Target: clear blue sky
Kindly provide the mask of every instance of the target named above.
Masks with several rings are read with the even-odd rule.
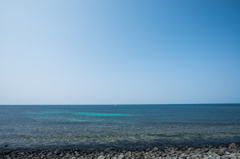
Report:
[[[0,104],[145,104],[184,103],[240,103],[240,0],[235,0],[174,0],[77,0],[66,1],[56,0],[20,0],[0,0]]]

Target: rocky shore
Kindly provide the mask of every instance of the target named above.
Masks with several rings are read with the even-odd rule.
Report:
[[[33,159],[31,158],[38,159],[179,159],[236,159],[240,159],[240,148],[239,144],[233,143],[227,145],[210,145],[191,147],[179,147],[175,146],[165,147],[160,147],[148,148],[139,150],[135,149],[136,150],[130,149],[121,150],[113,149],[97,150],[91,149],[93,150],[69,149],[65,149],[57,150],[59,149],[46,150],[48,149],[11,150],[3,149],[5,150],[0,150],[0,158],[3,159]]]

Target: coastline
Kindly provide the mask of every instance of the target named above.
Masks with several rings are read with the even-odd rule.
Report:
[[[240,142],[236,143],[225,144],[215,145],[207,145],[189,146],[169,145],[169,147],[161,147],[163,146],[142,148],[120,149],[109,148],[105,149],[96,149],[92,148],[84,149],[85,148],[79,149],[55,149],[57,148],[49,149],[8,149],[7,147],[0,149],[0,158],[5,159],[17,159],[21,158],[23,159],[28,158],[43,159],[50,159],[54,158],[59,159],[179,159],[224,159],[240,159]]]
[[[212,158],[224,159],[227,158],[239,159],[240,135],[240,122],[239,117],[240,109],[240,105],[235,106],[221,105],[177,105],[167,106],[161,105],[157,106],[147,105],[141,105],[137,106],[129,105],[119,107],[105,106],[60,106],[56,105],[54,106],[28,106],[2,107],[0,114],[3,120],[0,120],[1,129],[0,138],[0,159],[5,158],[52,158],[91,159],[140,159],[155,158],[159,159],[182,158],[182,159],[203,158],[207,159]],[[132,117],[128,116],[122,114],[130,114]],[[232,142],[234,146],[229,146]]]

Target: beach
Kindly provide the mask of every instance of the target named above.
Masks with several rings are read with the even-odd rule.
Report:
[[[62,150],[56,149],[34,149],[16,150],[18,149],[13,150],[5,148],[5,149],[0,151],[0,158],[7,159],[21,159],[19,158],[26,159],[32,159],[30,158],[39,159],[50,159],[54,158],[59,159],[179,159],[236,159],[240,159],[240,143],[232,143],[228,145],[206,145],[190,147],[186,146],[187,147],[179,147],[176,145],[172,145],[169,147],[159,147],[139,149],[96,149],[60,149]]]

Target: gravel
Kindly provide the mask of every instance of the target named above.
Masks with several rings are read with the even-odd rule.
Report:
[[[50,150],[46,149],[16,150],[0,150],[0,158],[3,159],[32,159],[30,158],[37,159],[78,159],[240,159],[240,147],[237,143],[232,143],[228,145],[212,145],[197,147],[180,147],[174,146],[165,148],[161,147],[148,148],[139,150],[126,150],[128,149],[120,150],[115,150],[109,148],[101,151],[92,149],[89,151],[78,149],[58,149]]]

